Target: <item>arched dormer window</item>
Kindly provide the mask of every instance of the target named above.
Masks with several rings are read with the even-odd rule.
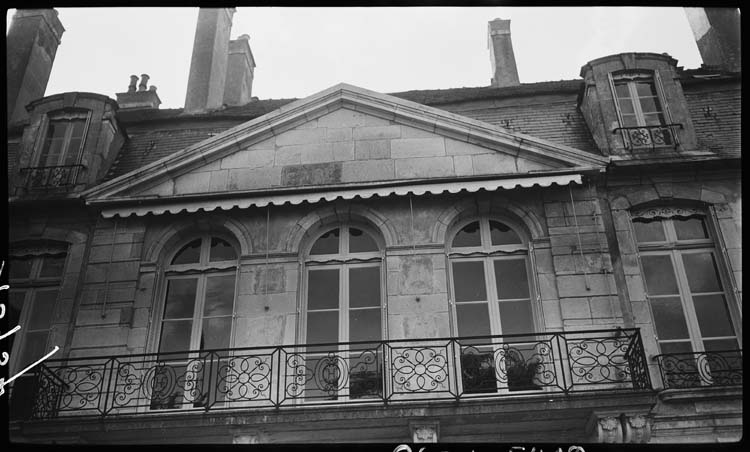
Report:
[[[39,150],[35,166],[44,167],[74,165],[79,163],[85,137],[87,126],[91,112],[83,109],[74,109],[51,112],[47,115],[46,129]]]
[[[183,406],[204,406],[210,394],[200,386],[206,380],[200,350],[225,349],[230,347],[234,327],[233,322],[235,309],[237,269],[239,256],[234,246],[227,239],[207,234],[184,243],[169,257],[165,272],[164,292],[160,318],[157,349],[160,362],[167,363],[157,370],[157,381],[172,382],[171,385],[155,385],[151,400],[151,409],[177,408]]]
[[[383,388],[381,359],[377,358],[382,351],[380,342],[384,336],[382,260],[381,242],[375,232],[364,226],[343,223],[318,235],[304,256],[305,268],[305,293],[303,307],[302,336],[306,344],[329,344],[307,347],[305,363],[307,379],[305,384],[299,387],[300,392],[288,395],[299,397],[304,389],[304,400],[336,400],[340,398],[358,398],[381,397]],[[366,341],[366,343],[353,345],[344,343]]]
[[[609,74],[618,118],[625,143],[628,148],[651,148],[657,146],[676,146],[676,134],[674,130],[671,117],[660,80],[658,71],[624,70]]]
[[[482,338],[461,341],[462,386],[465,393],[485,393],[510,390],[515,391],[539,388],[534,384],[534,369],[537,364],[537,343],[533,342],[533,336],[537,329],[532,298],[528,242],[519,232],[505,222],[484,216],[459,225],[448,246],[451,279],[454,331],[458,337],[486,336]],[[503,334],[503,339],[489,337]]]

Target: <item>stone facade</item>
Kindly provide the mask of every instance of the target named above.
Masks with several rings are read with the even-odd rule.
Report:
[[[57,367],[88,366],[88,387],[74,373],[59,373],[78,391],[54,401],[55,416],[13,420],[10,435],[21,442],[126,443],[415,442],[555,442],[655,443],[737,441],[742,431],[741,384],[717,384],[720,377],[676,389],[665,376],[654,311],[632,222],[647,209],[682,209],[680,216],[705,218],[735,337],[741,342],[742,261],[739,152],[740,84],[736,74],[681,71],[671,57],[651,54],[623,54],[594,60],[582,69],[583,79],[563,85],[525,84],[475,93],[459,90],[386,96],[343,84],[262,113],[208,114],[176,116],[164,111],[120,112],[112,99],[88,93],[67,93],[34,101],[27,124],[10,132],[10,181],[23,168],[31,168],[50,112],[75,106],[93,111],[81,159],[87,170],[72,187],[38,191],[18,189],[10,203],[10,262],[46,255],[39,243],[68,246],[46,344],[60,345]],[[193,400],[181,410],[160,411],[151,398],[139,406],[112,402],[127,367],[159,358],[170,278],[186,278],[204,271],[175,265],[171,260],[186,243],[203,236],[223,239],[236,255],[231,267],[202,257],[201,266],[235,276],[228,344],[231,356],[254,353],[256,368],[281,367],[305,353],[310,267],[380,266],[381,315],[382,359],[390,399],[355,400],[353,385],[337,389],[337,399],[309,405],[280,384],[283,377],[299,386],[299,375],[275,373],[257,391],[278,391],[264,399],[248,398],[224,411]],[[474,348],[538,340],[532,390],[512,393],[508,357],[493,351],[491,392],[471,394],[462,340],[455,261],[494,263],[509,258],[526,262],[529,319],[534,329],[519,339],[505,337]],[[631,152],[608,127],[617,116],[607,75],[622,67],[663,71],[664,97],[683,126],[679,148]],[[417,343],[428,344],[451,377],[407,394],[409,379],[397,380],[397,354]],[[310,249],[325,231],[356,226],[371,236],[378,249],[360,260],[343,252],[316,262]],[[460,230],[477,219],[501,222],[517,234],[521,243],[463,251],[451,245]],[[156,383],[142,383],[134,370],[120,396],[126,399],[136,390],[155,390]],[[11,286],[35,293],[40,282],[11,279]],[[194,350],[191,356],[219,356],[210,365],[229,361],[230,355]],[[229,33],[213,20],[210,36]],[[429,375],[420,362],[409,373]],[[244,370],[243,379],[259,377],[257,371]],[[637,341],[622,342],[636,329]],[[437,341],[448,343],[442,356]]]

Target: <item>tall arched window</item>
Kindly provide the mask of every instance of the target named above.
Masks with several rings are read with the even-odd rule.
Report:
[[[200,357],[198,350],[225,349],[230,347],[233,330],[233,319],[236,294],[236,279],[238,255],[234,247],[225,239],[208,235],[192,239],[180,247],[172,256],[165,270],[165,282],[164,299],[160,319],[157,351],[161,360],[170,363],[159,371],[163,381],[174,381],[175,385],[153,390],[151,408],[174,408],[186,403],[201,407],[206,401],[207,393],[199,388],[204,375],[196,371]],[[190,382],[189,389],[184,386]]]
[[[5,339],[10,356],[9,362],[11,375],[17,373],[49,352],[53,345],[49,341],[58,295],[63,279],[68,244],[40,242],[15,246],[11,249],[9,268],[9,288],[7,310],[9,327],[21,326],[20,330]],[[30,414],[31,405],[27,402],[34,399],[36,375],[37,368],[20,375],[11,385],[11,417],[16,418],[24,418]]]
[[[306,344],[333,344],[326,346],[308,347],[306,361],[308,379],[305,386],[305,399],[318,398],[334,400],[340,397],[358,398],[382,395],[382,370],[378,356],[384,332],[382,277],[381,271],[382,253],[374,234],[364,227],[347,224],[342,224],[337,227],[329,229],[318,236],[305,256],[305,278],[306,286],[302,337]],[[341,345],[343,342],[373,341],[363,345]]]
[[[670,384],[674,386],[699,384],[709,384],[721,378],[732,367],[741,367],[740,353],[731,351],[739,350],[739,309],[730,302],[731,286],[723,275],[721,255],[717,251],[714,235],[707,216],[701,209],[660,207],[644,209],[632,212],[635,238],[638,245],[641,266],[655,326],[658,345],[662,354],[672,355],[666,363],[683,370]],[[705,369],[700,369],[694,359],[701,356],[711,356]],[[692,376],[695,381],[690,381],[683,369],[694,368]]]
[[[448,247],[454,312],[454,331],[458,337],[521,334],[531,335],[536,331],[532,298],[528,245],[519,233],[505,223],[485,216],[463,224],[452,238]],[[533,372],[527,370],[536,364],[531,357],[534,353],[534,344],[527,338],[502,339],[503,348],[495,346],[501,341],[496,339],[479,339],[462,342],[461,356],[463,390],[470,393],[492,392],[507,387],[511,390],[536,389],[533,383]]]

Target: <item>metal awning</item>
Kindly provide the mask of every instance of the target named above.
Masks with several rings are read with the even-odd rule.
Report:
[[[244,209],[252,206],[261,207],[286,204],[297,205],[303,202],[314,203],[339,199],[350,200],[356,198],[367,199],[374,196],[385,197],[393,195],[402,196],[410,193],[414,195],[468,192],[472,193],[482,189],[489,191],[501,189],[527,188],[535,186],[547,187],[553,184],[564,186],[574,183],[582,184],[582,174],[564,174],[545,176],[533,176],[499,179],[412,184],[371,187],[346,188],[317,191],[274,194],[264,194],[255,196],[247,194],[235,197],[220,199],[207,198],[203,199],[180,200],[175,198],[165,199],[161,202],[149,202],[149,205],[125,205],[103,208],[102,217],[109,218],[116,216],[127,217],[132,215],[143,216],[147,214],[160,215],[166,213],[176,214],[182,212],[213,211],[217,209],[226,210],[237,208]]]

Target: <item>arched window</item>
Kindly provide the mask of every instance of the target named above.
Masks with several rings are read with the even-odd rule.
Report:
[[[58,296],[64,273],[63,272],[67,254],[67,244],[41,242],[36,243],[13,246],[10,253],[9,272],[10,287],[8,296],[7,311],[9,329],[20,324],[21,329],[5,339],[10,355],[10,375],[17,373],[49,352],[53,345],[48,343]],[[11,390],[11,416],[21,418],[30,414],[31,405],[25,402],[34,399],[36,368],[32,368],[29,372],[20,375],[13,383]]]
[[[730,352],[739,349],[738,325],[739,311],[729,301],[730,285],[723,276],[721,256],[718,252],[708,218],[701,209],[664,207],[644,209],[632,212],[635,238],[638,245],[641,266],[656,331],[657,341],[662,354],[672,355],[671,362],[677,367],[694,366],[693,381],[686,381],[684,372],[678,377],[679,381],[671,381],[671,386],[702,384],[711,383],[732,367],[730,362],[738,359],[739,354]],[[695,356],[713,356],[708,362],[708,371],[696,368]]]
[[[334,400],[340,397],[359,398],[382,395],[382,371],[378,357],[381,349],[379,342],[384,336],[384,325],[382,303],[382,276],[381,271],[382,253],[374,234],[366,228],[356,225],[342,224],[337,227],[326,230],[316,238],[305,257],[305,276],[304,319],[302,336],[306,344],[332,344],[307,348],[306,366],[310,376],[305,387],[305,399],[318,398]],[[373,341],[365,344],[342,346],[344,342]]]
[[[163,381],[178,382],[169,388],[165,386],[162,391],[153,390],[151,408],[174,408],[187,403],[202,407],[209,395],[200,389],[203,373],[199,350],[228,349],[231,344],[236,293],[236,279],[238,254],[229,241],[219,237],[205,235],[194,239],[179,247],[169,260],[165,270],[164,302],[161,311],[157,349],[160,361],[170,363],[159,371]],[[192,382],[188,391],[185,387],[186,382]],[[180,380],[185,384],[179,388]]]
[[[458,337],[525,334],[521,337],[497,339],[478,339],[462,341],[461,357],[463,390],[469,393],[494,392],[499,389],[507,388],[511,390],[534,389],[532,371],[531,377],[524,379],[528,374],[527,369],[536,365],[532,358],[535,346],[529,339],[537,329],[533,309],[528,246],[522,236],[506,223],[485,216],[463,224],[451,239],[448,248],[452,286],[454,330]],[[500,340],[504,346],[498,348]]]

